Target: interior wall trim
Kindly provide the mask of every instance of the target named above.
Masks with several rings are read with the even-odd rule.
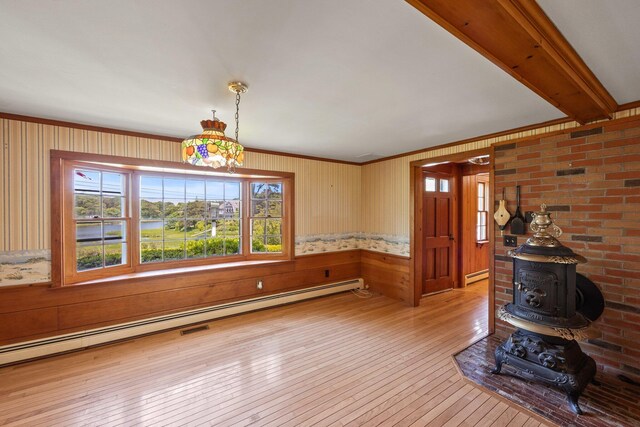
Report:
[[[510,136],[515,134],[574,122],[574,126],[580,125],[569,117],[565,117],[547,121],[483,135],[402,153],[360,163],[348,161],[269,150],[245,147],[245,151],[256,153],[305,159],[326,162],[362,166],[414,155],[451,147],[490,139]],[[26,122],[66,127],[70,128],[129,136],[147,138],[180,143],[183,139],[174,137],[103,127],[58,120],[35,117],[4,112],[0,112],[0,118]],[[640,108],[640,100],[619,105],[615,113]]]
[[[623,104],[618,106],[617,112],[638,108],[640,108],[640,100],[636,100],[628,103]]]
[[[640,121],[640,111],[636,112],[638,113],[622,117],[615,117],[612,119],[606,119],[593,122],[588,124],[576,126],[577,127],[557,130],[542,134],[535,134],[496,142],[490,146],[495,147],[500,147],[500,146],[538,139],[551,137],[577,131],[583,131],[593,129],[593,128],[604,127],[635,121]]]
[[[565,124],[573,122],[573,119],[566,117],[565,118],[555,119],[530,125],[514,128],[508,130],[482,135],[444,144],[394,155],[364,162],[359,164],[363,166],[390,160],[429,152],[451,147],[477,142],[494,138],[504,137],[519,133],[553,126]]]
[[[161,135],[97,126],[66,121],[21,115],[5,112],[0,112],[0,119],[4,119],[62,127],[120,135],[152,139],[180,143],[185,139],[183,138]],[[342,164],[355,165],[361,165],[361,163],[327,158],[303,155],[291,153],[253,148],[244,146],[245,151],[249,152],[289,157]]]
[[[0,112],[0,118],[18,121],[65,127],[76,129],[114,134],[128,136],[155,139],[174,142],[182,142],[183,139],[167,136],[119,129],[111,128],[58,120],[16,114],[5,112]]]
[[[410,260],[411,258],[410,256],[406,256],[402,255],[378,251],[366,249],[360,249],[361,252],[377,255],[382,255],[386,257],[395,258],[405,260]]]

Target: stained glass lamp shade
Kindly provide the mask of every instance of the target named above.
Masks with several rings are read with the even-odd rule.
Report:
[[[185,163],[189,163],[198,166],[209,166],[215,168],[226,166],[229,171],[233,171],[237,166],[242,166],[244,159],[244,148],[235,140],[225,136],[224,132],[227,125],[215,117],[215,112],[212,120],[202,120],[201,123],[203,130],[201,134],[191,136],[182,142],[182,158]]]

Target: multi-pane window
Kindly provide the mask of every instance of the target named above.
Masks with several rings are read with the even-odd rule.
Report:
[[[427,177],[425,179],[425,191],[428,192],[435,192],[436,190],[436,186],[437,178]]]
[[[442,178],[426,177],[425,180],[425,185],[424,192],[434,192],[438,191],[442,193],[448,193],[450,190],[450,180],[446,178]]]
[[[139,179],[139,208],[140,262],[145,263],[241,254],[241,193],[242,183],[238,181],[224,181],[209,179],[196,179],[157,175],[141,175]]]
[[[52,220],[52,255],[60,269],[52,272],[53,281],[62,285],[103,279],[125,274],[171,268],[253,260],[285,260],[293,257],[292,198],[293,174],[256,171],[256,179],[249,173],[239,176],[188,166],[182,171],[173,163],[156,161],[153,166],[148,166],[141,160],[131,159],[132,165],[122,164],[124,159],[98,155],[83,155],[83,160],[76,160],[77,153],[55,152],[52,170],[53,211]]]
[[[73,227],[75,239],[76,263],[76,270],[80,272],[97,269],[101,269],[128,264],[128,237],[129,219],[126,201],[127,197],[126,187],[127,175],[120,173],[80,168],[73,168]]]
[[[477,222],[476,241],[486,241],[488,234],[488,222],[489,200],[489,189],[486,182],[479,182],[477,189]]]
[[[440,192],[449,192],[449,180],[444,178],[442,178],[439,180],[440,184]]]
[[[274,182],[252,182],[250,191],[251,197],[251,209],[250,213],[251,233],[252,244],[251,249],[252,253],[277,252],[282,252],[282,224],[283,210],[282,183]]]

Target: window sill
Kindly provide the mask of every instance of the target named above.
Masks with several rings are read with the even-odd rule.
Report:
[[[133,280],[176,277],[196,272],[221,271],[239,269],[250,267],[271,266],[277,266],[291,264],[294,260],[254,260],[250,261],[241,261],[208,265],[204,265],[184,267],[131,273],[74,283],[62,286],[54,284],[50,287],[54,289],[59,289],[72,288],[80,286],[108,284],[116,284],[129,282]]]

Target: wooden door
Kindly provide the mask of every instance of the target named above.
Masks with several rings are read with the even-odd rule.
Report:
[[[423,237],[424,241],[423,260],[423,295],[453,288],[453,278],[455,269],[454,248],[455,239],[454,220],[455,213],[454,198],[455,182],[453,174],[442,172],[431,172],[423,171],[424,190],[423,195]]]

